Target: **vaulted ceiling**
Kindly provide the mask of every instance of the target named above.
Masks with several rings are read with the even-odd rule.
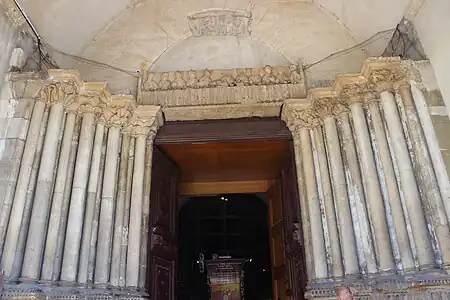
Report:
[[[144,61],[151,65],[151,70],[162,71],[214,68],[256,67],[268,64],[281,65],[300,62],[310,64],[338,51],[352,47],[375,35],[369,42],[354,50],[337,55],[308,69],[309,76],[319,80],[332,78],[336,72],[358,71],[364,58],[368,56],[381,55],[392,34],[392,30],[404,15],[415,8],[417,0],[273,0],[107,0],[17,0],[20,4],[46,43],[59,50],[135,73]],[[245,12],[250,16],[251,32],[250,36],[193,36],[190,30],[188,16],[209,9],[224,9]],[[107,80],[114,90],[134,87],[136,78],[121,72],[53,53],[54,57],[62,67],[78,67],[86,80]]]

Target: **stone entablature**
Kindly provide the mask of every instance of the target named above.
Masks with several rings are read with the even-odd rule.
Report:
[[[138,91],[138,103],[146,105],[160,105],[164,107],[198,106],[205,105],[249,104],[262,103],[281,103],[288,98],[304,98],[306,94],[306,85],[304,72],[301,66],[293,65],[289,67],[271,67],[222,70],[198,70],[156,73],[149,71],[149,66],[144,65]]]

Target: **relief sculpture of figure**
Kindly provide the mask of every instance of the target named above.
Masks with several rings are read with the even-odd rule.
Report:
[[[239,86],[245,86],[249,84],[249,79],[245,72],[245,69],[239,69],[238,72],[238,74],[236,78],[236,85]]]
[[[211,86],[211,72],[209,70],[205,70],[203,76],[199,79],[198,86],[200,88],[212,87]]]
[[[298,68],[297,66],[292,64],[292,65],[289,66],[290,74],[290,82],[293,83],[300,83],[304,80],[303,79],[302,75],[298,72]]]
[[[171,86],[171,83],[169,78],[169,74],[165,72],[165,73],[162,74],[160,82],[160,88],[163,90],[169,90]]]
[[[188,73],[188,77],[186,85],[190,88],[196,88],[197,86],[198,80],[197,80],[195,71],[189,71]]]
[[[277,80],[276,81],[276,77],[273,75],[273,71],[272,67],[268,66],[265,66],[262,73],[262,83],[266,85],[275,84]]]
[[[175,72],[175,78],[171,85],[172,88],[175,89],[184,89],[186,88],[186,84],[183,78],[183,74],[180,72]]]
[[[143,86],[144,90],[151,91],[155,91],[159,89],[159,87],[155,80],[155,76],[154,73],[148,71],[143,74],[145,74],[143,78]]]

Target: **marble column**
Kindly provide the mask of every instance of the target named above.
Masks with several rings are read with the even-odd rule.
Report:
[[[356,140],[364,187],[366,202],[370,220],[373,227],[372,233],[374,238],[374,248],[376,252],[376,256],[378,263],[379,271],[384,272],[394,269],[388,226],[387,225],[386,214],[380,189],[380,184],[377,176],[377,172],[369,132],[366,121],[364,110],[361,102],[357,101],[350,105]]]
[[[358,265],[355,237],[353,230],[352,215],[351,215],[349,199],[347,192],[341,149],[335,118],[331,116],[329,116],[324,119],[324,125],[326,140],[327,151],[329,158],[330,172],[334,194],[334,198],[336,210],[337,219],[340,229],[339,234],[343,264],[345,275],[358,273],[359,270]]]
[[[434,262],[432,249],[427,230],[428,226],[425,220],[424,214],[412,165],[400,118],[394,97],[390,91],[385,91],[380,93],[381,102],[392,147],[395,161],[397,165],[399,176],[400,189],[405,198],[405,205],[409,216],[414,240],[410,242],[416,246],[418,259],[420,267],[425,268],[434,266]]]
[[[326,245],[329,274],[336,278],[343,277],[343,270],[340,245],[335,210],[332,187],[328,165],[328,161],[322,129],[322,125],[317,124],[312,130],[314,138],[313,149],[315,154],[314,157],[316,161],[315,167],[319,193],[320,198],[322,198],[324,207],[323,211],[323,223],[326,228],[324,228],[324,232]]]
[[[111,250],[113,235],[113,226],[115,203],[115,191],[117,175],[117,157],[119,152],[120,142],[120,128],[114,126],[109,128],[105,164],[103,181],[101,207],[98,234],[96,262],[95,264],[94,283],[100,286],[106,286],[109,282],[109,277],[111,258]]]
[[[145,155],[146,135],[140,133],[136,138],[133,176],[131,200],[129,230],[129,237],[127,253],[126,278],[126,286],[137,288],[139,284],[140,255],[141,239],[142,215],[143,195],[145,168]]]
[[[341,144],[343,155],[344,171],[346,179],[350,205],[351,209],[354,233],[355,235],[360,273],[364,275],[368,273],[376,273],[377,269],[373,244],[372,236],[367,209],[365,205],[366,201],[364,194],[364,190],[355,143],[352,130],[350,124],[348,113],[344,112],[339,115],[339,130],[341,138]]]
[[[139,286],[142,290],[145,288],[147,276],[147,267],[148,259],[147,261],[148,251],[149,225],[150,202],[151,184],[152,163],[153,151],[153,134],[152,132],[147,141],[145,159],[144,192],[142,214],[143,225],[142,226],[141,240],[140,263],[140,267]]]
[[[22,157],[13,203],[4,203],[2,208],[0,220],[0,241],[4,240],[2,256],[2,262],[6,277],[10,276],[12,271],[15,253],[17,245],[24,209],[28,185],[30,179],[40,128],[41,122],[43,117],[45,106],[44,102],[37,100],[34,106],[33,112]],[[4,238],[6,233],[6,240]]]
[[[122,138],[122,145],[120,157],[119,176],[117,190],[117,197],[115,214],[114,233],[112,249],[112,256],[110,278],[110,284],[113,286],[119,286],[120,268],[120,260],[122,248],[122,240],[124,233],[124,212],[126,197],[127,176],[129,151],[131,138],[129,133],[125,133]]]
[[[299,129],[301,153],[303,160],[303,170],[305,181],[309,215],[310,215],[310,222],[312,239],[312,243],[314,266],[314,279],[319,281],[328,277],[327,268],[327,263],[325,247],[325,240],[318,194],[314,163],[313,153],[309,129],[304,127]]]
[[[314,273],[315,273],[313,257],[312,241],[310,216],[308,206],[308,201],[307,197],[304,192],[306,189],[305,178],[303,163],[300,135],[300,126],[291,126],[290,129],[292,133],[294,143],[294,147],[297,177],[301,215],[305,256],[305,260],[308,282],[314,281]]]
[[[105,125],[99,122],[96,126],[90,171],[87,192],[85,213],[84,215],[83,232],[81,244],[77,279],[78,283],[84,284],[88,283],[88,267],[91,248],[91,238],[93,231],[93,227],[97,190],[97,184],[100,179],[100,165],[103,139],[105,130]]]
[[[56,176],[49,222],[46,239],[41,275],[41,279],[47,281],[51,281],[53,276],[54,259],[56,255],[56,251],[58,232],[60,225],[64,195],[64,191],[66,184],[67,175],[69,163],[70,154],[74,132],[76,117],[75,112],[68,112],[64,129],[64,133],[58,164]]]
[[[405,216],[403,210],[401,196],[398,189],[397,179],[389,145],[386,134],[386,129],[379,108],[379,102],[374,100],[367,103],[368,111],[368,118],[370,125],[370,131],[373,132],[373,142],[376,153],[381,165],[378,172],[380,176],[381,189],[385,191],[387,200],[386,203],[390,208],[390,214],[392,218],[393,226],[390,231],[391,240],[391,244],[397,245],[398,251],[394,256],[397,266],[397,270],[401,272],[404,269],[409,270],[413,270],[415,265],[412,248],[409,241],[408,227],[410,226],[409,217]]]
[[[62,103],[51,104],[50,112],[43,150],[43,153],[39,169],[34,201],[31,216],[30,223],[22,270],[22,278],[39,279],[40,275],[44,245],[47,229],[47,222],[49,215],[50,203],[52,192],[54,176],[54,170],[57,158],[56,156],[58,144],[57,140],[60,134],[61,124],[64,114]]]
[[[441,195],[426,141],[424,135],[422,127],[417,113],[409,84],[400,84],[399,91],[404,107],[406,115],[406,120],[414,153],[413,157],[419,186],[422,196],[422,202],[425,212],[435,229],[439,243],[440,249],[438,250],[442,256],[442,263],[439,257],[435,257],[436,262],[440,264],[444,263],[448,268],[450,265],[450,230],[444,204]]]
[[[66,236],[65,237],[66,244],[63,257],[61,275],[61,280],[68,282],[76,282],[78,267],[83,224],[87,185],[93,145],[95,125],[95,118],[94,114],[90,112],[85,112],[83,117],[78,148],[70,202],[69,214],[67,224]]]

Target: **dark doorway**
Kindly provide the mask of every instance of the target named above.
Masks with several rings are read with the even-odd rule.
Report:
[[[245,299],[260,300],[272,299],[272,285],[268,222],[268,206],[260,196],[248,194],[230,194],[215,196],[192,197],[179,211],[178,246],[178,282],[179,286],[178,295],[178,300],[198,300],[209,299],[209,288],[206,274],[207,270],[202,268],[201,255],[207,260],[211,260],[215,254],[221,257],[230,257],[234,259],[244,259],[244,293]]]

